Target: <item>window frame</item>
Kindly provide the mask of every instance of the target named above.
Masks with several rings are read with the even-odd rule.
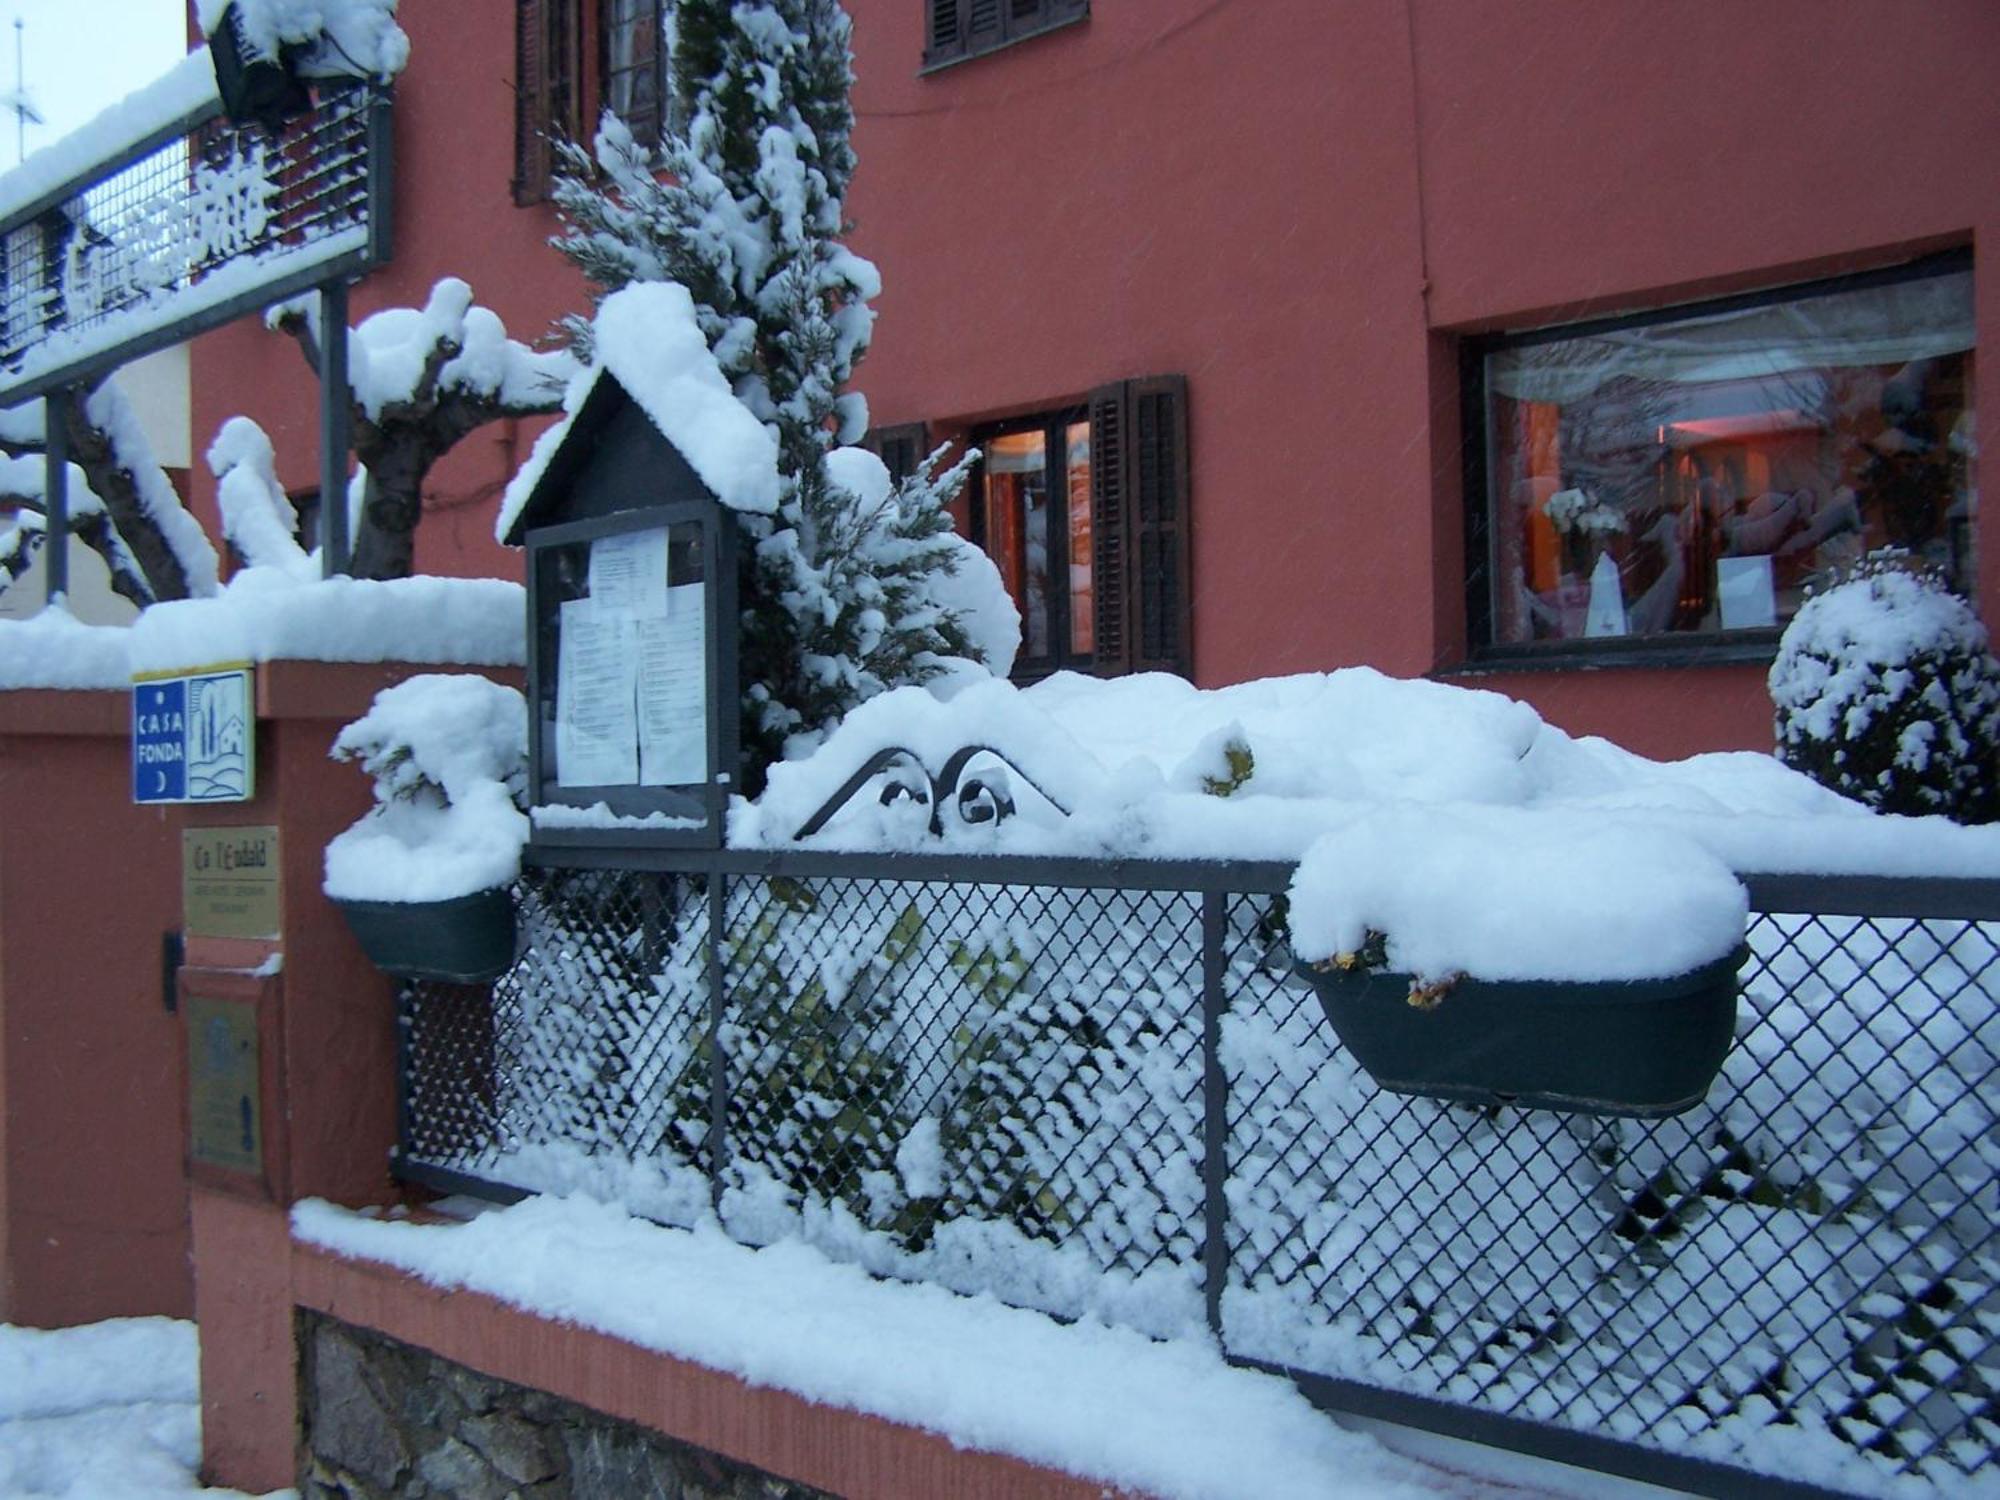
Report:
[[[1048,639],[1054,649],[1044,656],[1028,656],[1029,624],[1023,607],[1021,649],[1016,658],[1012,678],[1026,683],[1066,670],[1090,673],[1097,668],[1097,652],[1070,649],[1075,637],[1068,580],[1071,564],[1068,514],[1067,431],[1073,425],[1089,426],[1089,403],[1077,402],[975,427],[967,433],[967,445],[982,452],[971,473],[968,512],[970,540],[989,556],[986,448],[994,439],[1039,432],[1044,442],[1044,477],[1049,497],[1045,606]],[[1096,551],[1093,547],[1092,603],[1096,601]],[[1054,500],[1064,497],[1060,514]]]
[[[594,135],[596,121],[610,105],[609,31],[605,23],[610,0],[515,0],[516,35],[514,172],[510,187],[515,204],[525,207],[550,201],[555,175],[554,137],[586,144]],[[659,104],[658,135],[640,144],[655,147],[673,125],[671,16],[674,0],[650,0],[657,10],[657,46],[653,62]]]
[[[1059,29],[1089,20],[1090,0],[925,0],[924,47],[920,72],[926,74],[986,55]]]
[[[1465,336],[1458,342],[1465,555],[1466,667],[1500,669],[1767,664],[1774,658],[1784,625],[1605,638],[1498,642],[1495,584],[1499,530],[1491,492],[1493,437],[1487,421],[1486,360],[1493,353],[1800,301],[1974,270],[1971,247],[1959,247],[1890,265],[1577,321]]]

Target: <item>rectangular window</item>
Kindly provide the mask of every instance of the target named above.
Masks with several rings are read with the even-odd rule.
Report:
[[[1090,0],[927,0],[928,15],[924,59],[925,68],[942,66],[986,53],[1056,28],[1088,19]]]
[[[1155,377],[1106,385],[1081,405],[987,427],[970,436],[983,455],[973,477],[969,509],[973,540],[991,556],[1022,617],[1023,639],[1014,675],[1031,680],[1065,668],[1111,675],[1135,671],[1191,672],[1185,381],[1179,377]]]
[[[1626,319],[1480,341],[1468,353],[1485,476],[1474,519],[1474,620],[1487,645],[1505,649],[1719,638],[1766,639],[1794,613],[1808,588],[1875,547],[1897,545],[1943,568],[1963,592],[1974,588],[1974,330],[1970,264],[1961,255],[1898,270]]]
[[[608,109],[626,122],[642,146],[658,146],[672,119],[667,21],[672,0],[516,0],[516,166],[513,189],[517,204],[544,202],[551,192],[555,160],[551,140],[590,141],[600,115]]]
[[[668,114],[669,82],[666,73],[667,54],[664,9],[669,0],[600,0],[601,72],[604,108],[623,120],[641,145],[658,146]]]

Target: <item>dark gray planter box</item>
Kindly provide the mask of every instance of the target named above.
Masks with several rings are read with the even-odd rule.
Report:
[[[1395,1092],[1477,1104],[1502,1103],[1606,1116],[1662,1117],[1683,1112],[1701,1102],[1727,1054],[1733,1035],[1738,970],[1748,953],[1741,949],[1721,960],[1669,979],[1620,982],[1459,981],[1428,1010],[1409,1004],[1410,976],[1391,972],[1320,970],[1300,962],[1296,969],[1312,986],[1341,1041],[1381,1087]]]
[[[368,957],[378,969],[403,977],[462,983],[485,983],[501,975],[514,961],[516,941],[515,916],[510,890],[502,886],[464,896],[434,902],[336,901]]]

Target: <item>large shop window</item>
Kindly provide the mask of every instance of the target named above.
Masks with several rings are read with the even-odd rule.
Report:
[[[1956,258],[1665,314],[1485,341],[1470,350],[1471,394],[1483,410],[1485,487],[1475,524],[1474,620],[1489,647],[1600,650],[1622,641],[1765,640],[1796,611],[1807,587],[1876,547],[1897,545],[1942,568],[1962,592],[1974,589],[1975,480],[1973,304],[1969,259]]]
[[[516,0],[517,47],[514,198],[522,205],[546,201],[552,189],[555,160],[551,139],[590,140],[599,115],[607,109],[622,118],[642,145],[658,145],[668,122],[670,103],[667,15],[673,0]]]
[[[927,27],[924,61],[926,68],[943,66],[991,51],[1088,17],[1090,0],[927,0]]]
[[[971,439],[984,455],[975,473],[971,505],[972,537],[991,557],[1022,616],[1023,640],[1014,675],[1029,680],[1063,668],[1107,674],[1152,670],[1190,674],[1188,483],[1185,382],[1181,377],[1154,377],[1101,387],[1085,404],[976,430]]]

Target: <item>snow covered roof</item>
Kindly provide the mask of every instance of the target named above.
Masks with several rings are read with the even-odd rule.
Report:
[[[496,523],[496,536],[506,544],[519,545],[527,527],[554,514],[607,426],[626,403],[636,406],[721,504],[742,512],[769,513],[776,510],[779,488],[776,438],[734,394],[701,333],[689,293],[676,283],[638,283],[606,297],[594,322],[594,363],[573,381],[565,398],[566,416],[543,435],[508,487]]]

